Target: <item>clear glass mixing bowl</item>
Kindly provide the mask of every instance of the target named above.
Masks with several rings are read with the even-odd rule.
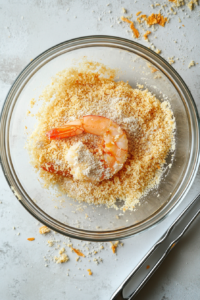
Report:
[[[143,46],[132,41],[116,37],[104,36],[88,36],[64,42],[49,49],[34,59],[20,74],[12,86],[5,101],[1,115],[0,126],[0,144],[1,162],[4,173],[9,185],[21,198],[20,203],[38,220],[59,233],[76,238],[97,241],[113,240],[128,237],[154,225],[169,213],[184,196],[192,183],[198,168],[199,152],[199,120],[197,110],[193,99],[185,83],[173,68],[161,57],[154,52]],[[142,198],[139,206],[132,212],[128,211],[119,217],[120,212],[103,206],[99,207],[85,204],[84,208],[80,208],[80,204],[64,196],[56,197],[53,189],[49,190],[42,188],[37,176],[29,162],[29,157],[26,149],[24,149],[27,137],[25,127],[31,132],[36,122],[35,117],[27,118],[26,113],[30,108],[29,103],[32,98],[37,98],[45,87],[51,82],[51,78],[58,72],[78,63],[85,55],[89,60],[98,61],[112,68],[120,69],[119,78],[130,83],[134,89],[137,83],[145,86],[162,101],[166,96],[169,100],[176,119],[176,150],[174,154],[172,168],[167,168],[158,189],[151,191],[147,196]],[[33,114],[38,110],[38,105],[31,110]],[[152,66],[158,70],[152,73]],[[169,156],[168,162],[173,158]]]

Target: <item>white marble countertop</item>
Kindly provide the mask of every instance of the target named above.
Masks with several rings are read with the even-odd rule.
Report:
[[[37,221],[20,205],[9,188],[1,169],[0,172],[0,300],[15,300],[35,299],[50,300],[71,299],[104,300],[109,299],[111,295],[167,226],[199,191],[200,181],[200,172],[197,176],[189,193],[179,207],[166,219],[155,228],[124,241],[124,246],[119,248],[115,257],[108,244],[100,254],[103,262],[98,265],[87,260],[76,263],[75,256],[68,263],[60,265],[45,262],[43,257],[48,255],[47,238],[37,234],[37,238],[33,243],[27,242],[27,237],[35,236],[39,225]],[[100,34],[118,36],[133,39],[127,24],[118,24],[116,18],[122,15],[122,7],[127,9],[127,15],[133,14],[134,21],[136,12],[141,11],[148,14],[159,11],[162,6],[151,7],[155,2],[148,0],[144,1],[120,0],[101,1],[83,0],[32,0],[14,0],[10,1],[0,0],[0,105],[2,106],[7,93],[15,78],[30,60],[48,48],[65,40],[81,36]],[[191,299],[200,299],[200,260],[199,256],[200,236],[199,228],[200,224],[200,219],[197,219],[186,234],[136,298],[144,300]],[[200,41],[199,37],[200,27],[200,6],[196,6],[192,12],[185,6],[174,10],[178,13],[169,15],[171,21],[163,28],[161,27],[150,35],[149,39],[155,47],[162,50],[161,55],[166,59],[174,56],[175,62],[173,66],[183,78],[191,91],[198,107],[200,110]],[[167,3],[164,14],[170,11],[171,4],[167,1],[158,1],[163,4]],[[188,66],[191,60],[196,61],[197,65],[188,70]],[[152,46],[141,38],[137,41],[149,47]],[[93,275],[89,277],[87,273],[88,267],[93,271]],[[56,239],[64,239],[57,234]],[[76,246],[80,241],[72,241]]]

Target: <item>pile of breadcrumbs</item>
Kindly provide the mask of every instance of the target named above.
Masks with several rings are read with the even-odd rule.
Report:
[[[140,197],[158,184],[161,178],[162,170],[167,154],[175,148],[174,132],[175,128],[175,121],[170,105],[167,101],[161,102],[147,90],[134,89],[126,82],[114,80],[116,72],[99,63],[84,61],[79,67],[64,70],[57,74],[50,85],[46,87],[40,98],[42,105],[37,115],[38,123],[36,130],[29,136],[27,147],[29,151],[32,164],[43,180],[46,188],[57,183],[63,192],[80,201],[97,204],[105,204],[110,207],[115,207],[117,199],[124,200],[123,210],[128,209],[132,210],[139,201]],[[84,134],[61,140],[49,140],[45,133],[53,128],[62,126],[68,122],[87,115],[96,115],[109,118],[121,126],[128,136],[129,150],[128,158],[122,169],[110,179],[101,182],[75,181],[70,174],[70,169],[66,162],[65,157],[69,148],[79,140],[88,147],[99,142],[99,137],[89,134]],[[59,173],[57,174],[45,170],[53,171],[53,167]]]

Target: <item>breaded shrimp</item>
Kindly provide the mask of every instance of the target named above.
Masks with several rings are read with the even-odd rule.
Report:
[[[128,141],[125,133],[118,124],[107,118],[99,116],[91,116],[85,116],[80,119],[67,123],[65,126],[58,128],[54,128],[46,133],[47,137],[51,140],[56,139],[63,139],[84,133],[88,133],[100,136],[102,137],[102,141],[101,148],[103,155],[103,161],[105,170],[109,169],[112,177],[116,173],[122,168],[127,158],[128,152]],[[107,178],[103,173],[99,181]],[[71,167],[73,167],[74,161],[71,161]]]

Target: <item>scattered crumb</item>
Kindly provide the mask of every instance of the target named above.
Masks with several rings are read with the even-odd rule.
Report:
[[[158,69],[154,68],[156,67],[150,66],[151,72],[152,73],[154,73],[158,71]]]
[[[140,89],[143,89],[144,87],[144,85],[139,84],[135,85]]]
[[[139,31],[135,28],[134,23],[127,18],[126,18],[122,16],[121,19],[121,20],[130,24],[130,29],[132,30],[135,37],[136,38],[138,38],[140,36]]]
[[[34,238],[27,238],[28,241],[34,241],[36,239]]]
[[[192,68],[190,67],[195,66],[195,62],[193,60],[189,63],[188,68]]]
[[[171,66],[174,62],[175,64],[175,61],[172,56],[171,59],[169,56],[168,61],[169,59],[169,63]]]
[[[30,102],[31,109],[32,107],[33,109],[33,107],[36,102],[36,101],[33,97]]]
[[[87,269],[89,275],[91,276],[93,274],[91,270],[92,269]]]
[[[194,3],[193,0],[192,0],[188,3],[187,4],[188,8],[192,11],[194,7]]]
[[[47,242],[50,248],[51,247],[54,245],[54,241],[50,240],[47,241]]]
[[[144,35],[143,36],[145,40],[148,40],[148,35],[151,34],[151,31],[146,31]]]
[[[69,259],[69,258],[64,252],[60,257],[56,257],[55,255],[54,260],[54,262],[55,260],[57,264],[64,263],[68,261]]]
[[[136,16],[138,16],[143,12],[141,11],[140,11],[136,13]]]
[[[115,252],[116,254],[116,250],[118,246],[119,242],[120,241],[116,241],[114,244],[111,242],[110,241],[111,245],[111,248],[114,254]]]
[[[50,232],[51,231],[48,227],[44,225],[45,226],[40,227],[39,232],[41,234],[45,234]]]
[[[125,13],[128,11],[124,8],[122,8],[122,12]]]
[[[157,49],[154,51],[158,54],[162,53],[161,52],[161,50]]]
[[[59,251],[59,253],[60,255],[64,253],[65,252],[65,248],[61,248]]]

